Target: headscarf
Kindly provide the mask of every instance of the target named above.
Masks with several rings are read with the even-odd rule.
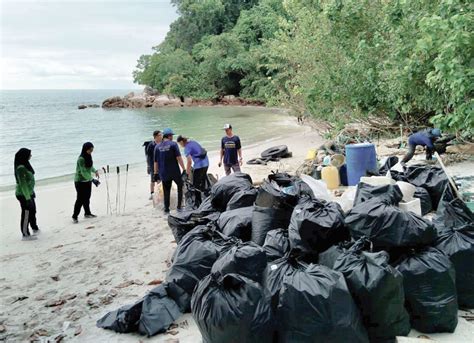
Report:
[[[93,162],[91,154],[88,154],[87,151],[95,146],[90,142],[87,142],[83,144],[82,149],[80,156],[81,157],[83,157],[85,161],[85,166],[86,168],[90,168],[93,166]]]
[[[15,178],[18,184],[17,171],[17,167],[21,165],[22,165],[27,168],[30,172],[34,174],[34,170],[29,161],[29,159],[31,155],[31,150],[30,150],[26,148],[22,148],[15,154],[14,163],[14,172]]]

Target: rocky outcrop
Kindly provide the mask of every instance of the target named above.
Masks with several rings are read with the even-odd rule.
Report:
[[[79,109],[94,108],[96,108],[101,107],[99,105],[95,104],[91,104],[87,105],[83,104],[81,105],[79,105],[78,108]]]
[[[230,105],[228,106],[244,106],[248,105],[259,106],[263,106],[264,102],[239,98],[233,95],[224,96],[218,99],[208,100],[194,99],[190,97],[178,97],[171,95],[163,94],[159,94],[159,92],[147,86],[142,93],[136,94],[132,92],[122,97],[116,96],[104,100],[102,104],[102,108],[140,108],[155,107],[153,108],[170,107],[197,106]]]

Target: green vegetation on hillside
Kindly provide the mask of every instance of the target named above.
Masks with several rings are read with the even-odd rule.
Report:
[[[263,101],[270,105],[288,107],[334,122],[357,116],[385,116],[404,123],[423,123],[429,121],[449,131],[463,130],[468,135],[474,132],[474,34],[474,2],[466,0],[201,0],[172,0],[180,16],[171,26],[165,41],[156,47],[153,54],[141,56],[134,74],[136,82],[174,95],[210,99],[230,94]]]

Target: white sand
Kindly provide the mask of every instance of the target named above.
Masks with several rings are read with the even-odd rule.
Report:
[[[38,222],[42,232],[37,241],[21,242],[19,226],[19,205],[11,192],[0,195],[1,221],[0,242],[0,339],[13,342],[26,341],[33,335],[44,341],[63,335],[67,341],[94,342],[177,342],[201,342],[200,334],[190,315],[186,314],[178,322],[177,335],[163,334],[148,339],[135,334],[117,334],[111,331],[96,328],[95,323],[102,315],[121,306],[136,301],[155,286],[147,285],[151,280],[164,280],[168,261],[176,246],[160,206],[154,208],[148,198],[148,181],[144,166],[130,170],[128,181],[126,213],[106,215],[106,185],[103,176],[101,186],[93,189],[91,208],[98,218],[89,220],[80,219],[80,223],[75,225],[70,220],[75,194],[73,182],[37,187]],[[266,166],[243,166],[243,171],[249,173],[255,181],[261,180],[272,170],[280,169],[293,173],[303,160],[308,150],[321,144],[322,140],[317,134],[306,127],[301,127],[300,133],[243,149],[245,160],[256,157],[267,147],[285,143],[293,153],[293,158],[284,159],[282,163],[271,163]],[[111,190],[113,206],[115,210],[116,174],[112,174],[109,184]],[[211,157],[211,171],[223,177],[223,170],[217,168],[217,155]],[[462,326],[469,335],[460,338],[472,336],[472,325],[464,321]],[[63,299],[65,303],[59,306],[46,307],[46,303]],[[122,195],[125,187],[125,175],[122,173]]]

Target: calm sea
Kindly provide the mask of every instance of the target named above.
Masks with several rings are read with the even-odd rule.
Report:
[[[32,150],[32,164],[35,169],[37,180],[53,179],[52,181],[63,179],[74,173],[76,160],[84,142],[91,141],[95,145],[94,158],[95,166],[135,164],[144,162],[143,142],[152,139],[151,135],[154,130],[170,127],[178,134],[183,134],[197,140],[209,151],[219,150],[219,142],[223,132],[222,127],[224,123],[231,123],[236,134],[240,136],[244,146],[267,140],[283,133],[297,132],[294,121],[278,111],[264,108],[246,107],[200,107],[149,109],[123,109],[105,110],[101,108],[88,108],[80,111],[77,106],[81,104],[100,104],[107,97],[127,94],[127,90],[28,90],[12,91],[0,91],[1,134],[0,147],[0,190],[9,189],[15,182],[13,174],[13,161],[15,152],[20,148],[26,147]]]

